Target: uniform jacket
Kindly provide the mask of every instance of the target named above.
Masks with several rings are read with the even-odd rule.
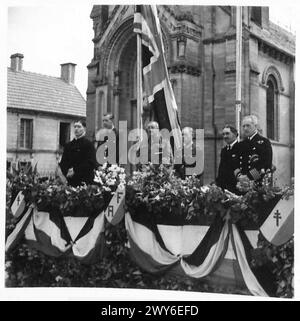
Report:
[[[247,175],[251,180],[258,181],[262,179],[266,171],[272,169],[272,147],[270,141],[266,138],[257,133],[251,140],[247,138],[240,143],[240,148],[241,148],[238,162],[235,165],[235,176],[238,176],[240,174]]]
[[[62,173],[66,176],[69,169],[73,167],[74,173],[72,178],[67,178],[69,184],[73,186],[77,186],[84,182],[88,184],[93,183],[94,175],[94,170],[97,166],[95,151],[93,143],[89,141],[86,137],[82,137],[78,139],[74,139],[65,146],[61,161],[58,165],[61,167]]]
[[[220,156],[220,162],[218,170],[218,175],[216,181],[217,185],[224,189],[226,189],[234,193],[238,194],[238,190],[236,189],[237,181],[234,171],[236,168],[238,163],[240,152],[240,143],[237,142],[231,147],[228,145],[222,148]]]

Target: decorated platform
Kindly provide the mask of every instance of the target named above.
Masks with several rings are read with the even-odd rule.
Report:
[[[292,241],[293,231],[293,191],[291,187],[281,188],[275,187],[266,181],[262,185],[248,191],[242,196],[237,196],[214,185],[202,186],[200,180],[194,177],[190,177],[183,180],[176,176],[170,167],[149,165],[125,180],[124,169],[117,166],[105,166],[97,171],[95,178],[95,185],[88,186],[84,185],[76,188],[63,185],[54,180],[41,180],[36,173],[18,173],[10,182],[13,198],[11,209],[15,217],[14,225],[6,240],[6,252],[11,253],[25,241],[28,246],[52,257],[66,257],[75,258],[83,264],[96,264],[104,260],[111,243],[106,236],[106,231],[112,226],[118,227],[118,241],[128,248],[131,260],[143,271],[155,275],[172,275],[193,280],[200,280],[219,285],[225,284],[244,289],[245,293],[262,296],[276,296],[278,279],[268,264],[256,264],[257,253],[263,253],[266,246],[279,248]]]

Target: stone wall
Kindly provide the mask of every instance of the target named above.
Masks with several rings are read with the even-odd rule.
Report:
[[[158,10],[162,28],[170,77],[173,87],[182,127],[188,126],[205,129],[205,183],[210,182],[216,178],[220,151],[223,145],[221,133],[224,124],[235,124],[235,9],[229,6],[165,6],[159,5]],[[265,68],[271,65],[277,66],[285,90],[280,93],[279,108],[280,130],[280,148],[274,145],[274,159],[278,163],[283,160],[288,168],[284,173],[290,173],[293,166],[287,159],[293,152],[289,144],[294,134],[290,125],[293,121],[293,102],[290,98],[293,94],[293,86],[289,86],[293,82],[294,46],[294,38],[289,34],[282,31],[271,23],[269,24],[267,7],[262,8],[262,22],[260,27],[251,20],[251,7],[244,7],[242,83],[242,116],[253,112],[260,118],[260,126],[265,134],[266,122],[266,108],[265,89],[262,83]],[[95,124],[95,120],[101,112],[96,108],[114,108],[115,104],[119,104],[118,110],[120,119],[132,120],[132,100],[136,99],[133,93],[134,88],[133,66],[127,56],[133,56],[135,48],[125,45],[132,35],[129,24],[133,13],[131,6],[115,6],[108,11],[113,14],[119,14],[118,17],[111,16],[93,41],[99,55],[94,56],[89,67],[89,86],[87,104],[87,120],[89,133],[91,137],[99,123]],[[97,106],[96,88],[107,85],[107,97],[106,106]],[[284,174],[278,171],[281,182],[287,181],[290,174]],[[115,69],[120,72],[119,82],[116,86],[114,73]],[[100,16],[101,6],[97,6],[98,16]],[[108,66],[109,70],[105,70],[104,65]],[[286,44],[286,52],[282,51]],[[93,18],[94,22],[99,18]],[[118,98],[114,98],[117,92]]]
[[[37,163],[37,168],[40,173],[47,173],[54,172],[61,155],[61,151],[59,148],[59,134],[60,122],[70,122],[70,139],[74,139],[74,121],[72,118],[64,117],[58,115],[48,116],[46,115],[33,113],[15,112],[7,111],[7,160],[11,162],[15,162],[19,161],[24,162],[31,162],[33,165]],[[32,149],[23,149],[19,147],[18,139],[20,128],[20,122],[21,118],[33,119],[33,134]]]

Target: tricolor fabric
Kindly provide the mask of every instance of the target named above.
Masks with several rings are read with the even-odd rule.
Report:
[[[160,215],[155,215],[142,206],[125,214],[125,224],[129,240],[131,257],[142,269],[150,273],[161,273],[172,270],[176,267],[182,274],[194,278],[201,278],[209,276],[221,267],[223,261],[236,262],[244,284],[252,295],[261,296],[275,296],[276,289],[274,276],[266,266],[256,267],[251,265],[252,252],[257,246],[259,228],[272,215],[277,205],[282,199],[278,196],[261,208],[260,218],[258,224],[249,224],[243,227],[240,223],[234,224],[227,219],[222,219],[216,216],[214,222],[208,222],[203,214],[203,221],[195,220],[187,221],[167,211]]]
[[[150,273],[157,274],[176,269],[181,275],[199,279],[210,276],[221,268],[225,261],[235,262],[238,267],[243,282],[251,294],[258,296],[275,296],[275,280],[273,275],[266,266],[254,267],[251,263],[253,250],[257,245],[259,228],[268,224],[268,219],[278,220],[278,215],[273,213],[279,208],[284,219],[283,227],[293,208],[289,204],[283,207],[283,199],[279,195],[261,207],[259,223],[245,226],[240,223],[233,224],[229,219],[216,216],[212,222],[204,215],[200,215],[188,221],[180,215],[167,211],[158,214],[151,213],[144,204],[125,213],[125,226],[128,236],[131,258],[144,270]],[[88,216],[63,216],[58,212],[53,211],[47,212],[39,211],[33,206],[26,206],[13,231],[8,237],[6,243],[6,251],[8,252],[16,248],[23,237],[29,245],[52,257],[68,256],[75,257],[85,264],[97,263],[102,259],[105,241],[104,234],[106,216],[105,211]],[[110,221],[114,222],[114,215],[118,216],[124,202],[123,195],[115,193],[115,198],[111,200],[114,210]],[[275,235],[273,231],[270,235]]]
[[[295,197],[291,196],[287,198],[282,198],[276,205],[267,219],[260,228],[261,232],[266,239],[266,240],[275,245],[279,246],[287,242],[292,236],[294,232],[294,198]]]
[[[82,263],[89,264],[96,263],[100,261],[103,255],[104,245],[104,221],[105,216],[103,211],[97,215],[93,215],[89,217],[76,217],[68,216],[64,217],[58,212],[53,211],[49,212],[38,211],[35,207],[30,207],[17,224],[13,232],[8,237],[6,243],[6,252],[12,251],[18,245],[22,238],[25,238],[26,243],[31,247],[37,249],[45,254],[53,257],[68,256],[77,257]]]
[[[99,213],[95,213],[87,216],[84,212],[76,213],[73,215],[64,216],[61,212],[53,210],[45,211],[38,210],[32,205],[25,208],[18,221],[13,231],[8,237],[6,243],[6,252],[13,251],[24,237],[28,245],[50,256],[56,257],[65,256],[71,256],[76,258],[85,264],[91,264],[99,262],[103,256],[105,241],[104,236],[105,222],[108,221],[112,224],[116,224],[121,221],[124,216],[124,197],[125,191],[118,188],[105,209]],[[111,208],[108,215],[110,220],[106,219],[107,213],[107,208]]]
[[[153,108],[156,120],[158,121],[160,129],[166,129],[170,131],[174,130],[174,143],[176,148],[181,148],[181,132],[179,123],[177,106],[171,84],[169,79],[166,61],[165,59],[163,45],[161,29],[157,13],[156,6],[152,5],[137,5],[134,17],[134,32],[141,36],[142,48],[143,87],[149,104],[151,104]]]

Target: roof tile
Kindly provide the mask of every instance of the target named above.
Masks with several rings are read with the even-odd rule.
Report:
[[[49,112],[67,114],[82,117],[86,117],[86,102],[77,88],[73,84],[69,84],[60,78],[24,71],[19,71],[15,72],[8,68],[7,97],[7,107],[13,108],[26,109]]]

